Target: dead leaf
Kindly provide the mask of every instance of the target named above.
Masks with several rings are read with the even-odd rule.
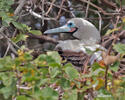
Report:
[[[120,57],[120,55],[119,54],[115,56],[111,56],[106,54],[106,52],[102,52],[102,57],[105,65],[109,65],[113,63],[119,59]]]

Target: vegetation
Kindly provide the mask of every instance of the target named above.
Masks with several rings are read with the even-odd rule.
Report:
[[[15,0],[0,0],[0,20],[1,24],[0,33],[0,43],[1,47],[0,48],[1,56],[4,51],[3,57],[2,55],[0,59],[0,92],[4,99],[0,96],[0,100],[8,99],[9,100],[70,100],[86,100],[94,98],[94,100],[125,100],[125,73],[123,73],[125,67],[119,71],[120,62],[124,60],[125,50],[124,38],[125,34],[125,13],[124,9],[125,5],[125,0],[112,0],[108,3],[106,3],[107,0],[103,1],[106,6],[99,7],[101,0],[77,0],[79,1],[73,0],[72,1],[66,0],[45,0],[47,1],[42,0],[41,2],[38,0],[19,0],[21,1]],[[27,11],[32,15],[29,16],[35,16],[38,20],[38,15],[40,15],[39,20],[40,18],[42,23],[46,24],[46,20],[58,20],[61,15],[68,15],[65,13],[72,13],[72,11],[67,9],[71,8],[75,10],[80,9],[81,5],[79,4],[83,4],[83,8],[86,8],[86,14],[79,12],[74,12],[77,17],[81,17],[86,16],[91,22],[95,18],[99,19],[99,21],[103,21],[102,30],[102,34],[103,36],[102,41],[102,45],[106,47],[108,50],[107,56],[115,56],[120,53],[120,58],[112,64],[110,65],[105,65],[104,63],[98,62],[95,63],[91,66],[86,66],[86,68],[91,67],[91,70],[85,73],[77,71],[70,63],[64,64],[66,61],[63,60],[57,52],[52,50],[50,51],[39,53],[37,57],[33,55],[36,50],[28,48],[27,44],[29,39],[33,36],[38,39],[43,39],[45,43],[48,39],[47,37],[43,37],[41,30],[38,30],[30,25],[28,25],[22,21],[23,17]],[[45,3],[46,8],[40,8],[40,3]],[[67,1],[79,7],[71,6],[67,5]],[[45,13],[44,18],[40,14],[40,12],[44,13],[43,9],[47,12]],[[92,12],[97,12],[100,16],[100,12],[102,17],[97,17],[98,16]],[[31,10],[32,6],[37,11],[39,11],[36,13]],[[98,25],[98,21],[93,21],[97,27]],[[55,17],[54,12],[58,15],[56,19]],[[5,44],[6,50],[2,51]],[[50,42],[55,42],[51,39],[49,39]],[[54,9],[57,5],[58,10]],[[49,18],[49,15],[53,17],[53,18]],[[43,31],[46,27],[42,27]],[[50,3],[49,7],[46,5]],[[29,4],[31,8],[28,9]],[[59,3],[61,3],[61,8],[59,4]],[[89,14],[89,8],[91,12]],[[105,19],[109,20],[105,22]],[[98,27],[101,27],[100,23]],[[53,5],[55,1],[55,6]],[[62,8],[64,10],[61,12]],[[68,16],[69,18],[72,16]]]

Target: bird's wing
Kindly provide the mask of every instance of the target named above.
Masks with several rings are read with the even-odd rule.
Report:
[[[87,53],[80,52],[76,52],[68,50],[65,50],[61,51],[63,50],[58,50],[58,51],[60,55],[63,59],[67,60],[67,62],[69,62],[73,64],[74,66],[82,68],[84,65],[86,61],[89,56],[90,55],[85,54]]]
[[[89,55],[90,58],[89,63],[89,64],[93,64],[96,60],[97,61],[101,60],[101,52],[103,51],[99,51],[95,50],[98,49],[103,50],[103,49],[100,45],[96,44],[92,44],[88,45],[90,44],[84,45],[87,44],[82,41],[76,40],[67,40],[65,41],[60,41],[58,45],[56,46],[56,50],[58,51],[62,58],[68,60],[66,61],[70,62],[75,66],[79,67],[83,66],[86,61]],[[91,51],[91,54],[90,54],[86,51]]]

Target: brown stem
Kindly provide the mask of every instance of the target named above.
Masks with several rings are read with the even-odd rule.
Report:
[[[63,7],[63,5],[65,1],[66,0],[62,0],[62,2],[60,8],[60,9],[56,18],[57,20],[59,18]]]
[[[109,67],[107,66],[106,65],[105,77],[105,87],[107,90],[107,85],[108,75],[108,71]]]
[[[116,3],[111,2],[113,1],[106,0],[102,0],[100,1],[109,7],[109,8],[116,9],[117,8]]]
[[[30,37],[29,38],[33,39],[37,39],[42,40],[56,44],[58,43],[58,41],[48,36],[44,35],[39,35],[39,36],[28,33],[26,34]]]
[[[45,15],[47,16],[52,8],[54,3],[56,0],[53,0],[48,10]]]
[[[94,7],[100,11],[105,15],[112,15],[112,13],[108,13],[106,12],[101,8],[91,2],[90,2],[86,0],[79,0],[81,1],[89,4]]]

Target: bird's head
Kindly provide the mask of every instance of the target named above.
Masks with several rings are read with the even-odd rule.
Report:
[[[80,40],[86,40],[84,41],[89,40],[94,40],[95,42],[99,42],[100,40],[100,34],[99,32],[93,24],[86,20],[81,18],[72,18],[72,19],[68,21],[65,25],[58,28],[50,29],[44,32],[44,34],[60,33],[65,33],[69,34],[70,33],[76,38]]]

